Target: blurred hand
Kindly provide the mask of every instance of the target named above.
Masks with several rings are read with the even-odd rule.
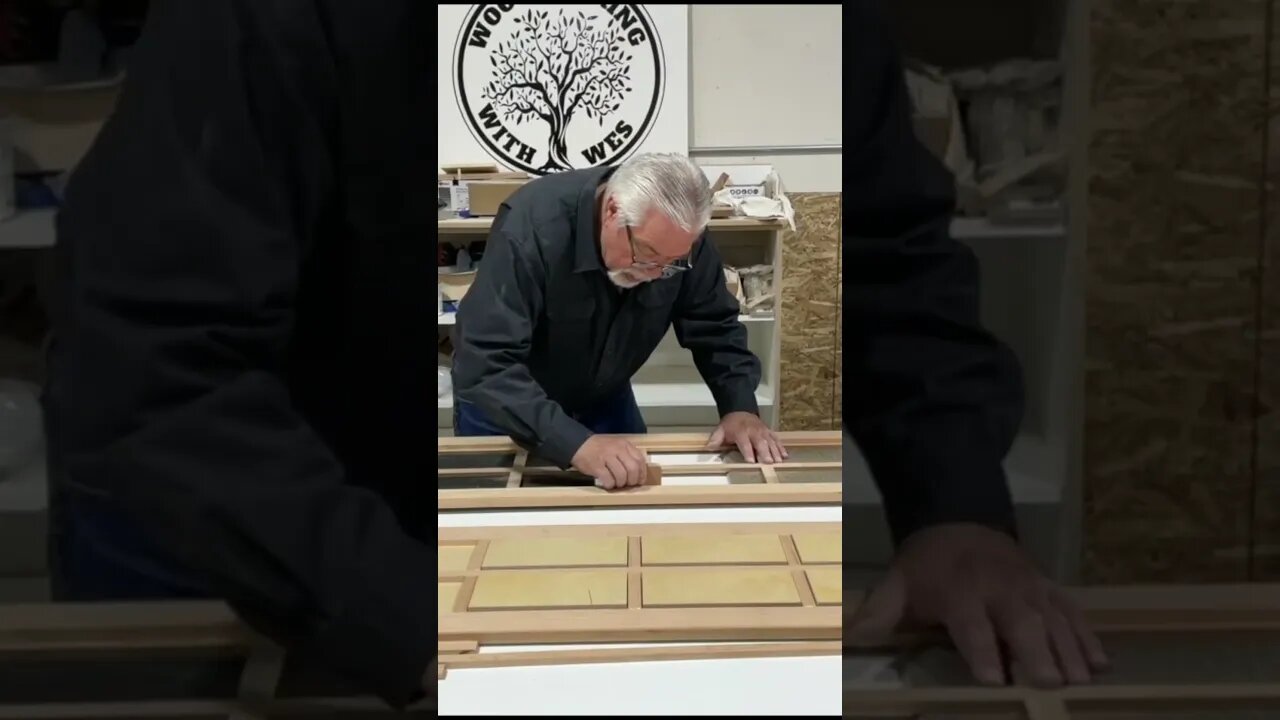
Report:
[[[1043,576],[1011,537],[980,525],[950,524],[923,529],[905,541],[885,580],[845,623],[845,636],[855,643],[883,641],[904,623],[945,627],[978,683],[999,686],[1011,682],[1005,667],[1013,667],[1018,676],[1039,687],[1089,683],[1094,673],[1104,670],[1109,663],[1101,643],[1074,602],[1060,588]]]
[[[595,479],[597,485],[606,489],[615,489],[643,485],[645,480],[647,465],[647,454],[628,441],[620,437],[605,435],[593,435],[582,445],[572,459],[572,466],[578,471]]]
[[[727,444],[736,446],[744,458],[749,463],[763,463],[770,464],[784,460],[789,456],[778,435],[769,428],[757,415],[747,412],[733,412],[724,416],[721,422],[710,436],[707,445],[707,449],[719,449]]]

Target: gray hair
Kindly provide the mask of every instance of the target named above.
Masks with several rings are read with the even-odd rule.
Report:
[[[623,162],[608,180],[607,190],[614,197],[624,222],[631,226],[639,225],[650,210],[655,210],[689,232],[699,232],[708,224],[711,215],[712,195],[709,182],[701,168],[688,157],[672,153],[649,153],[637,155]]]

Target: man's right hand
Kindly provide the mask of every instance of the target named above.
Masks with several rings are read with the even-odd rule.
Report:
[[[604,435],[593,435],[582,445],[572,459],[572,466],[581,473],[593,477],[597,485],[606,489],[614,489],[642,485],[645,480],[647,465],[647,454],[628,441],[620,437]]]

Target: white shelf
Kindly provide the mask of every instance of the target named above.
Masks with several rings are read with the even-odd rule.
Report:
[[[739,315],[739,321],[743,323],[762,323],[773,322],[776,318],[772,315]],[[438,326],[450,326],[456,324],[456,313],[448,312],[438,316]]]
[[[981,217],[955,217],[951,224],[951,234],[957,239],[980,238],[1060,238],[1065,236],[1067,228],[1061,223],[1039,224],[998,224]],[[787,226],[781,221],[742,218],[712,219],[709,224],[710,229],[746,231],[758,230],[781,231]],[[492,218],[438,220],[438,234],[486,234],[492,222]]]
[[[712,218],[708,224],[709,229],[744,231],[780,231],[787,227],[784,220],[778,219],[725,218]],[[467,218],[438,220],[438,233],[467,234],[487,234],[494,218],[486,217],[479,218]]]
[[[975,217],[956,217],[950,225],[952,237],[959,240],[970,239],[988,239],[1005,238],[1024,239],[1041,238],[1046,239],[1063,238],[1066,234],[1066,228],[1062,223],[1048,224],[996,224],[985,218]]]
[[[9,249],[35,249],[53,247],[56,235],[54,221],[57,209],[50,208],[34,210],[22,210],[10,218],[0,221],[0,250]]]

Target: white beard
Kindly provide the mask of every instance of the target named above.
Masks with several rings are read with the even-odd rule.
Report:
[[[647,279],[635,277],[626,270],[620,270],[618,271],[610,271],[607,273],[610,280],[615,286],[624,289],[630,289],[649,281]]]

